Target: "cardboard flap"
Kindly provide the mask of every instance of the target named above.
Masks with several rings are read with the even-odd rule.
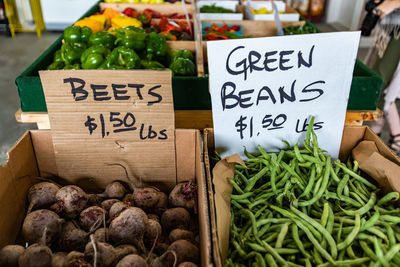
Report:
[[[95,182],[102,188],[110,179],[117,180],[126,180],[125,169],[127,170],[134,183],[138,185],[149,182],[168,183],[176,179],[176,169],[174,116],[172,90],[172,75],[170,71],[100,70],[63,70],[59,71],[41,71],[40,75],[48,109],[58,175],[63,177],[74,183],[83,184]]]
[[[0,190],[0,202],[3,206],[0,210],[0,228],[4,234],[0,234],[0,248],[5,245],[14,243],[16,237],[19,232],[21,224],[24,218],[26,203],[26,194],[25,194],[30,186],[37,182],[38,170],[36,164],[35,155],[32,146],[31,139],[29,133],[26,133],[10,150],[8,153],[8,160],[4,166],[0,166],[0,181],[1,185]]]
[[[235,165],[238,164],[245,166],[245,164],[238,154],[234,154],[234,155],[226,157],[218,162],[212,171],[213,175],[213,181],[215,192],[214,196],[217,221],[217,231],[219,238],[219,246],[221,250],[220,252],[223,259],[226,259],[228,253],[229,241],[229,237],[231,214],[230,210],[231,200],[230,195],[232,192],[232,185],[227,181],[227,177],[233,179],[234,175]]]

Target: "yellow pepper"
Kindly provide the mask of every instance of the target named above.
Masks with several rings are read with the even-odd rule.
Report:
[[[74,26],[78,26],[82,27],[86,26],[90,28],[92,30],[92,34],[93,33],[104,30],[104,25],[99,22],[99,21],[89,18],[84,18],[84,19],[77,21],[74,25]]]
[[[134,18],[119,16],[120,17],[116,17],[111,20],[111,26],[117,28],[117,29],[123,27],[134,26],[139,28],[142,27],[142,23],[138,20]]]
[[[106,16],[102,15],[93,15],[88,18],[98,21],[103,25],[104,29],[107,28],[110,23],[110,19]]]

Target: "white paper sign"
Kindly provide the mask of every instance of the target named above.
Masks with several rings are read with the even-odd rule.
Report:
[[[334,158],[338,156],[340,147],[346,111],[360,36],[359,32],[331,33],[230,40],[208,42],[207,46],[215,140],[216,150],[223,156],[239,153],[242,157],[245,146],[249,152],[256,152],[258,144],[271,152],[285,147],[283,140],[287,141],[292,145],[303,142],[310,117],[315,116],[314,129],[318,136],[320,147],[326,150]]]

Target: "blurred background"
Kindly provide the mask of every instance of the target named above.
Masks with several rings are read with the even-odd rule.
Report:
[[[37,128],[36,124],[22,124],[15,121],[15,113],[20,107],[18,92],[14,80],[22,72],[60,36],[64,28],[74,23],[92,6],[99,1],[96,0],[0,0],[0,42],[1,46],[0,53],[0,163],[6,159],[6,152],[26,130]],[[296,9],[301,15],[316,25],[322,32],[343,31],[358,31],[366,14],[365,7],[368,0],[285,0],[287,4]],[[373,42],[372,37],[362,37],[359,50],[358,58],[363,61]]]

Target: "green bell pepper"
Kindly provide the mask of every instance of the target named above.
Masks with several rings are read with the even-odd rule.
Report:
[[[151,32],[148,37],[147,48],[146,47],[147,54],[147,58],[150,60],[154,60],[152,59],[157,58],[159,59],[164,57],[167,53],[167,46],[165,38],[161,35],[153,32]]]
[[[90,46],[99,45],[103,46],[107,48],[112,49],[114,46],[115,39],[116,39],[114,35],[109,32],[105,31],[100,31],[91,35],[89,39],[89,44]]]
[[[195,75],[196,71],[196,67],[194,63],[189,59],[178,57],[171,63],[169,67],[172,71],[174,75],[188,76],[192,76]]]
[[[54,62],[63,62],[62,56],[61,53],[61,49],[60,49],[56,51],[54,55]]]
[[[69,26],[64,30],[63,37],[65,42],[70,43],[87,43],[92,33],[92,30],[88,27],[86,26],[81,28],[80,26]]]
[[[145,49],[146,48],[146,44],[147,34],[143,31],[145,30],[132,26],[128,26],[130,27],[126,27],[118,29],[116,36],[116,38],[115,45],[116,43],[119,47],[120,46],[132,49],[136,51],[140,51]]]
[[[84,43],[64,43],[61,47],[61,57],[64,62],[68,65],[68,64],[72,65],[78,63],[80,63],[80,57],[87,47],[88,46]]]
[[[141,60],[141,64],[142,68],[146,69],[155,70],[164,70],[165,68],[165,66],[160,63],[156,61],[146,60]]]
[[[110,50],[104,46],[98,45],[96,46],[92,46],[85,50],[82,54],[80,58],[81,63],[82,65],[82,69],[98,69],[106,60],[110,53]]]
[[[63,69],[65,65],[64,62],[60,61],[62,62],[54,62],[47,67],[47,70],[58,70]]]
[[[112,51],[110,55],[106,61],[100,68],[111,69],[140,69],[141,64],[140,62],[140,58],[136,53],[135,51],[129,48],[123,47],[117,47]]]
[[[65,65],[66,66],[62,69],[69,70],[73,70],[71,69],[76,70],[81,69],[80,64],[78,63],[74,64],[71,64],[73,65],[69,64]]]
[[[186,49],[184,50],[169,50],[168,53],[170,61],[171,62],[172,62],[177,58],[179,57],[189,59],[193,61],[194,60],[193,55],[193,54],[190,50],[186,50]]]

